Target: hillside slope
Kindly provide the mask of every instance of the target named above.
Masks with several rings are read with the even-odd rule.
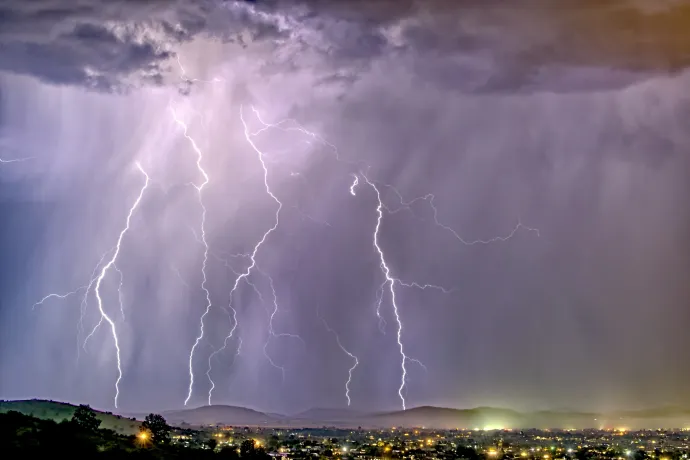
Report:
[[[174,424],[178,425],[185,424],[197,426],[202,425],[214,425],[218,424],[231,425],[242,425],[253,426],[273,424],[277,424],[279,420],[261,412],[246,408],[234,406],[216,405],[211,406],[204,406],[196,408],[162,412],[162,414],[170,424]]]
[[[52,420],[59,422],[66,419],[70,420],[77,407],[76,405],[54,401],[34,399],[32,400],[0,401],[0,413],[5,413],[10,411],[14,411],[41,419]],[[140,426],[140,422],[118,415],[107,412],[103,412],[95,410],[97,416],[101,421],[101,428],[111,429],[117,433],[125,435],[138,433]]]

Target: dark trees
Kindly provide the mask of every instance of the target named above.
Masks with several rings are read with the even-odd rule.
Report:
[[[243,460],[269,460],[270,457],[263,448],[257,446],[254,440],[244,440],[240,446],[240,454]]]
[[[171,428],[160,414],[148,414],[142,424],[142,428],[151,433],[151,436],[154,443],[165,444],[169,443]]]
[[[226,446],[222,448],[221,449],[217,455],[221,458],[225,460],[239,460],[239,455],[236,448],[230,446]]]
[[[246,439],[248,440],[243,441],[240,446],[240,455],[244,458],[249,458],[253,457],[254,454],[256,449],[254,440]]]
[[[97,417],[95,411],[92,410],[89,405],[80,405],[75,411],[72,417],[72,422],[82,429],[89,431],[94,431],[98,429],[101,423],[101,421]]]
[[[205,443],[208,448],[212,451],[214,451],[216,448],[218,443],[216,439],[212,438],[210,439],[208,439]]]
[[[479,455],[473,447],[459,445],[456,450],[456,454],[457,458],[469,460],[479,460]]]

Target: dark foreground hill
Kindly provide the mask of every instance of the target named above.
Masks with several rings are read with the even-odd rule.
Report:
[[[103,429],[70,421],[57,422],[22,414],[16,411],[9,411],[0,415],[0,459],[48,459],[59,458],[82,459],[104,459],[113,460],[124,459],[177,460],[229,459],[238,460],[271,460],[270,456],[260,447],[247,449],[238,457],[237,447],[225,447],[213,450],[206,441],[196,438],[199,433],[187,432],[194,436],[193,440],[183,444],[166,441],[165,437],[140,436],[119,434],[109,429]]]
[[[60,422],[64,420],[70,420],[77,406],[71,404],[55,401],[34,399],[30,400],[0,401],[0,414],[15,411],[25,415],[36,417],[40,419],[49,420]],[[95,410],[97,416],[101,421],[101,427],[112,430],[119,434],[127,435],[138,433],[141,423],[134,419],[115,414]]]

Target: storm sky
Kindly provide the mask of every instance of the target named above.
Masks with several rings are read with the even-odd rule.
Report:
[[[117,328],[122,366],[118,410],[132,412],[181,408],[190,388],[189,358],[207,302],[202,283],[206,240],[206,284],[211,304],[191,365],[195,379],[188,407],[206,404],[211,383],[206,375],[210,354],[222,347],[237,318],[234,334],[212,360],[213,402],[287,414],[314,407],[346,407],[345,382],[354,361],[339,344],[359,359],[350,384],[351,409],[390,410],[400,409],[401,359],[394,308],[374,238],[381,210],[377,239],[394,284],[408,375],[402,393],[409,407],[422,405],[601,410],[687,404],[690,278],[690,71],[690,3],[683,1],[493,1],[181,1],[9,0],[0,4],[0,333],[0,398],[40,397],[113,408],[118,373],[112,331],[106,320],[84,344],[101,317],[94,285],[84,289],[106,267],[145,179],[137,163],[150,177],[113,265],[108,266],[99,289],[103,308]],[[229,298],[235,279],[252,265],[247,256],[272,226],[249,273]],[[401,283],[444,287],[421,289]]]

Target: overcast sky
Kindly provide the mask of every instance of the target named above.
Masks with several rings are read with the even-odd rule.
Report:
[[[179,1],[9,0],[0,5],[0,398],[40,397],[114,408],[119,373],[113,331],[117,332],[121,375],[117,404],[120,411],[160,410],[207,404],[213,381],[212,402],[286,413],[314,407],[346,407],[348,370],[357,362],[348,390],[353,410],[389,410],[422,405],[605,410],[673,404],[687,406],[690,246],[690,85],[690,2],[680,1],[514,2],[373,0],[369,1]]]

